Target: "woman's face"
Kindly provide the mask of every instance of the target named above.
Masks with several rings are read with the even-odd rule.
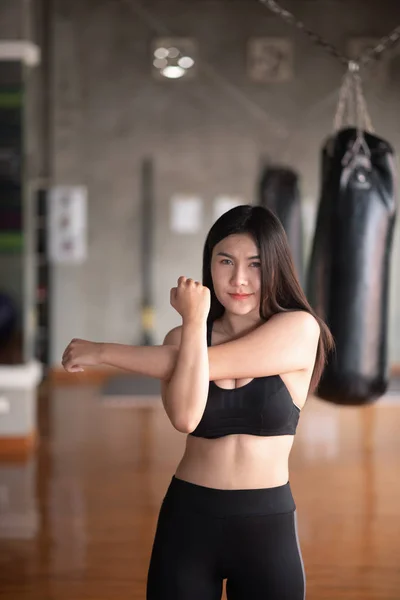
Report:
[[[219,301],[229,312],[240,315],[244,315],[255,310],[258,314],[260,304],[261,284],[261,271],[259,251],[255,242],[250,234],[233,234],[220,241],[213,249],[211,264],[211,271],[215,294]]]

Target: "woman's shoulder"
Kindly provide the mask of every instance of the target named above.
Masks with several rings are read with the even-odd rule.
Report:
[[[179,346],[181,341],[182,330],[182,326],[177,326],[169,331],[166,335],[163,342],[163,345],[175,345]]]
[[[282,326],[300,328],[304,331],[312,335],[320,335],[320,325],[314,315],[304,309],[288,309],[274,314],[268,319],[267,323],[281,324]]]

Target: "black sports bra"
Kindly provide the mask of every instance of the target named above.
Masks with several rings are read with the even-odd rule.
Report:
[[[247,434],[261,436],[295,435],[300,413],[300,409],[295,405],[285,384],[279,375],[256,377],[243,386],[231,389],[225,389],[216,385],[214,381],[210,381],[206,406],[201,420],[195,430],[189,434],[196,437],[211,438],[217,438],[232,434]],[[207,345],[211,347],[212,322],[207,322]]]

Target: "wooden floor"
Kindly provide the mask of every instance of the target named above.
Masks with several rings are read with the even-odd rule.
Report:
[[[183,449],[185,436],[175,431],[161,408],[106,407],[102,402],[96,387],[69,387],[54,388],[49,402],[43,401],[40,408],[41,442],[37,456],[26,464],[0,464],[0,599],[12,600],[144,600],[147,569],[159,507]],[[291,458],[291,484],[298,510],[299,533],[307,577],[307,600],[400,600],[400,405],[379,403],[369,408],[340,408],[310,398],[302,415]]]

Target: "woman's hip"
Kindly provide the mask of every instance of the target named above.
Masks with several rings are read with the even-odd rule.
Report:
[[[220,518],[236,516],[269,515],[294,512],[296,508],[289,481],[282,485],[272,487],[249,489],[218,489],[195,484],[179,478],[174,475],[171,480],[164,498],[163,503],[171,508],[175,507],[180,510],[200,513],[214,517]]]

